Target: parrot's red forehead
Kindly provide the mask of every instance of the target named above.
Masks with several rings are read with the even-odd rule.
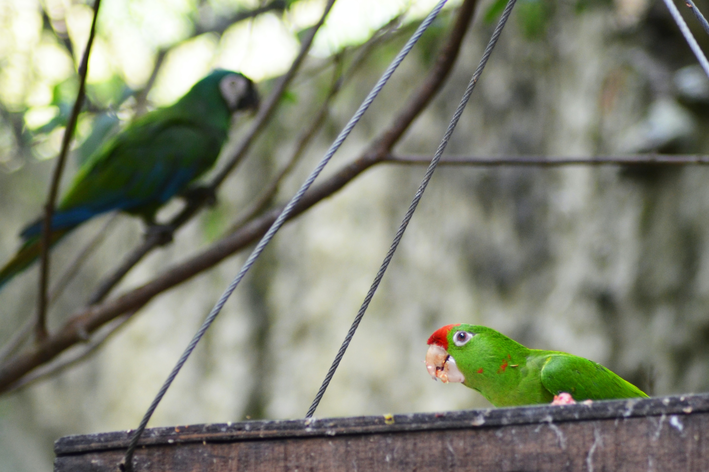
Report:
[[[440,346],[447,350],[448,350],[448,339],[447,339],[449,331],[454,327],[460,324],[451,324],[443,327],[434,332],[429,338],[427,343],[430,345],[435,344]]]

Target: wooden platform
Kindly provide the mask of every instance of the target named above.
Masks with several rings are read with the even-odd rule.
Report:
[[[263,421],[147,429],[135,457],[135,471],[250,471],[444,471],[448,470],[503,471],[709,471],[709,394],[624,401],[597,402],[590,405],[546,406],[313,420]],[[60,438],[55,444],[55,472],[116,471],[129,438],[129,432],[114,432]]]

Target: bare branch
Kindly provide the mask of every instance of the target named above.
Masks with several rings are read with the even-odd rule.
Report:
[[[440,165],[457,166],[476,166],[487,167],[510,166],[538,166],[549,167],[582,165],[587,166],[612,165],[622,165],[626,166],[635,165],[659,165],[663,166],[672,165],[709,165],[709,156],[703,155],[668,155],[646,154],[644,155],[617,156],[567,157],[529,156],[491,157],[450,156],[441,159]],[[432,156],[409,156],[387,155],[382,162],[406,165],[429,165]]]
[[[134,118],[144,115],[147,109],[147,97],[155,82],[158,74],[170,49],[171,48],[161,48],[156,55],[153,68],[146,84],[135,97],[136,99],[135,113]]]
[[[61,372],[85,359],[99,347],[112,335],[128,321],[133,313],[131,312],[118,317],[107,324],[97,333],[93,336],[91,340],[83,345],[75,347],[75,351],[66,352],[63,356],[58,357],[54,361],[34,370],[12,386],[7,392],[14,392],[35,382],[49,377]]]
[[[74,106],[65,129],[60,154],[55,168],[45,209],[41,239],[41,263],[38,304],[35,331],[37,340],[41,341],[47,337],[46,323],[47,293],[49,274],[49,252],[51,233],[51,223],[59,187],[69,148],[84,99],[89,57],[95,35],[97,19],[101,0],[95,0],[94,7],[94,15],[88,41],[78,70],[79,76],[79,88]]]
[[[275,0],[269,3],[251,10],[238,12],[229,18],[222,19],[217,23],[209,26],[199,25],[196,27],[194,35],[195,36],[209,32],[222,33],[233,24],[246,20],[254,18],[262,14],[270,12],[283,12],[287,7],[287,2],[283,0]]]

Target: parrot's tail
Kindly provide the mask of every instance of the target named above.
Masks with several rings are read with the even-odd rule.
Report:
[[[0,289],[15,276],[23,271],[39,258],[41,253],[41,235],[29,238],[11,260],[0,269]],[[50,238],[50,248],[54,245],[74,228],[73,227],[52,231]]]

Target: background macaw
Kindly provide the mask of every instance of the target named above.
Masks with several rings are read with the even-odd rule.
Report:
[[[459,382],[478,391],[496,407],[545,403],[572,403],[576,401],[647,397],[644,392],[596,362],[562,352],[530,349],[488,327],[465,324],[443,326],[432,334],[428,341],[429,347],[426,357],[426,367],[431,376],[444,382]]]
[[[51,245],[55,243],[80,224],[102,213],[117,210],[142,217],[150,225],[154,225],[156,211],[176,194],[186,191],[190,184],[213,166],[227,137],[232,113],[241,110],[258,107],[258,94],[251,80],[239,73],[225,70],[216,70],[197,83],[173,105],[147,113],[100,147],[79,170],[57,206],[51,225]],[[18,252],[0,271],[0,288],[39,257],[42,225],[41,219],[26,227],[21,233],[24,243]]]

